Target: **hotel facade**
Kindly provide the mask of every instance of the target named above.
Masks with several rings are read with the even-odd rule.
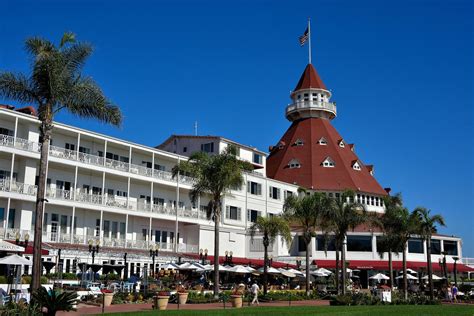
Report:
[[[194,205],[188,196],[194,179],[182,175],[172,178],[171,169],[194,152],[203,151],[212,154],[221,152],[230,144],[238,148],[238,157],[253,164],[255,170],[244,174],[244,185],[231,191],[224,199],[220,238],[220,256],[231,251],[235,259],[244,262],[264,258],[261,236],[251,240],[247,229],[257,217],[281,214],[286,196],[298,193],[298,188],[325,192],[330,196],[337,196],[345,189],[356,190],[356,199],[372,212],[384,213],[383,197],[390,191],[381,187],[374,178],[374,167],[365,164],[357,158],[354,146],[340,136],[330,123],[336,116],[336,104],[330,101],[331,95],[310,63],[306,68],[291,96],[292,102],[286,109],[286,116],[291,122],[290,128],[270,150],[269,154],[222,137],[210,136],[173,135],[156,148],[133,143],[71,126],[55,122],[49,153],[47,177],[47,201],[44,211],[43,234],[43,248],[50,253],[42,259],[55,262],[60,259],[63,272],[77,272],[79,263],[91,263],[92,257],[87,244],[100,245],[99,252],[95,256],[95,263],[125,264],[124,256],[127,252],[128,273],[141,275],[145,267],[150,267],[152,259],[149,255],[150,246],[158,249],[157,264],[188,258],[198,258],[201,250],[207,249],[209,254],[213,255],[214,223],[206,218],[207,196],[202,196]],[[0,110],[0,237],[10,241],[32,239],[40,153],[39,134],[39,122],[32,108],[15,109],[4,105]],[[382,233],[367,227],[360,227],[348,234],[346,243],[347,257],[351,267],[363,270],[383,270],[387,263],[387,254],[382,259],[377,252],[377,241]],[[295,231],[293,242],[287,246],[278,240],[271,247],[271,255],[275,261],[293,264],[304,259],[306,248]],[[462,243],[459,237],[435,235],[432,242],[434,267],[445,251],[449,265],[462,256]],[[313,265],[324,267],[334,267],[335,254],[333,244],[324,252],[322,236],[316,236],[309,250]],[[408,244],[408,261],[421,267],[426,263],[426,244],[415,236]],[[401,254],[394,254],[394,261],[401,261]]]

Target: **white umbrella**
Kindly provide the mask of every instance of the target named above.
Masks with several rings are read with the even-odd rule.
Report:
[[[444,279],[434,274],[432,274],[432,279],[435,280],[439,280]],[[424,280],[428,279],[428,275],[425,276],[421,278],[424,279],[426,279]]]
[[[382,280],[387,280],[391,279],[387,276],[381,273],[379,273],[375,275],[370,277],[369,279],[374,279],[379,281]]]
[[[289,271],[290,270],[286,270],[282,268],[279,269],[279,270],[282,275],[287,277],[292,278],[296,277],[296,273],[295,275],[294,273]]]
[[[204,265],[203,268],[207,271],[214,271],[214,265],[208,264],[206,265]],[[219,264],[218,269],[220,272],[228,271],[228,268],[222,265],[220,265]]]
[[[286,271],[288,271],[295,274],[296,275],[304,276],[305,274],[302,272],[298,270],[291,268]]]
[[[320,268],[312,272],[316,272],[325,274],[329,275],[333,273],[331,271],[324,268]],[[315,273],[310,273],[313,274]]]
[[[32,262],[29,260],[16,254],[15,254],[1,258],[0,259],[0,264],[11,265],[28,265],[28,266],[32,265]]]
[[[272,274],[280,274],[281,272],[277,269],[272,267],[268,267],[267,269],[267,273]],[[262,266],[259,270],[258,268],[258,272],[262,273],[264,272],[264,268]]]
[[[227,270],[230,272],[235,273],[239,273],[243,274],[252,273],[248,268],[241,265],[237,265]]]
[[[418,278],[409,274],[407,274],[407,279],[410,280],[418,280]],[[401,276],[396,277],[396,279],[403,279],[403,275],[399,275]]]
[[[197,268],[197,267],[193,265],[193,264],[189,262],[186,262],[178,266],[178,269],[181,270],[196,270]]]
[[[168,263],[166,264],[161,266],[161,269],[170,270],[174,270],[179,268],[176,264],[172,263]]]
[[[418,273],[414,270],[408,268],[407,271],[407,273],[416,274]],[[402,270],[398,273],[402,274],[403,272],[403,270]]]
[[[316,276],[321,277],[325,277],[329,276],[329,274],[322,272],[317,271],[314,271],[310,272],[310,274]]]

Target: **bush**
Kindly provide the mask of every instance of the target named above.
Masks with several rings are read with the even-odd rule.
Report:
[[[32,278],[31,276],[23,276],[21,280],[21,283],[24,284],[31,284]],[[40,281],[41,284],[48,284],[48,278],[45,276],[41,276]]]
[[[309,300],[320,298],[316,291],[314,291],[310,292],[310,295],[306,295],[306,291],[302,290],[279,290],[275,291],[268,291],[267,294],[262,296],[261,298],[264,302],[265,300],[272,301],[286,301],[290,300],[294,301]]]
[[[0,284],[7,284],[7,278],[4,276],[0,276]]]
[[[333,296],[332,295],[330,304],[333,305],[341,306],[368,305],[374,305],[385,304],[377,297],[368,295],[363,293],[351,294],[347,293],[349,294]]]
[[[62,279],[65,280],[77,280],[78,278],[76,274],[74,273],[62,273]],[[58,273],[50,273],[46,275],[47,278],[52,279],[57,279],[58,277]]]

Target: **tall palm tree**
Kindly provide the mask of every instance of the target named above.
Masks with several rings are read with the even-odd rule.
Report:
[[[398,207],[393,209],[392,213],[393,219],[391,233],[393,237],[399,241],[400,246],[402,250],[403,270],[403,284],[404,294],[405,300],[408,299],[408,292],[407,269],[407,243],[411,236],[417,232],[417,219],[415,214],[410,212],[407,208],[403,207]]]
[[[337,197],[333,199],[332,207],[325,209],[324,218],[330,231],[334,232],[336,244],[336,251],[339,246],[341,250],[342,276],[342,294],[345,294],[346,286],[346,259],[345,242],[348,231],[363,223],[368,219],[367,214],[362,204],[355,201],[355,193],[350,190],[346,190]],[[336,278],[339,278],[338,274],[338,266],[336,263]]]
[[[430,292],[430,299],[433,300],[434,298],[433,282],[432,275],[431,250],[431,240],[432,234],[437,232],[437,225],[446,226],[444,218],[440,214],[431,215],[431,211],[423,207],[417,207],[414,211],[414,213],[417,218],[418,229],[417,233],[426,241],[427,251],[427,265],[428,277]]]
[[[41,251],[43,214],[45,198],[47,164],[50,140],[53,128],[54,115],[64,109],[76,116],[83,118],[92,118],[118,126],[122,121],[121,111],[105,97],[99,86],[89,77],[82,73],[82,69],[87,59],[92,53],[92,46],[86,43],[76,42],[74,33],[64,33],[58,46],[48,40],[37,37],[26,39],[26,51],[32,56],[31,73],[27,75],[19,73],[5,72],[0,72],[0,97],[27,104],[36,104],[40,126],[40,143],[41,147],[39,169],[39,178],[36,203],[33,253],[32,290],[40,288],[41,264]]]
[[[231,189],[242,186],[244,182],[242,173],[254,169],[250,163],[240,160],[236,156],[236,149],[232,146],[228,146],[222,153],[215,155],[209,155],[203,152],[197,152],[191,155],[187,161],[183,161],[173,168],[172,172],[174,177],[181,173],[189,173],[195,180],[192,188],[189,194],[192,202],[196,203],[199,197],[205,194],[211,196],[207,208],[207,218],[214,221],[214,230],[215,234],[214,245],[214,296],[218,297],[219,291],[219,235],[222,210],[222,201],[224,197]]]
[[[289,196],[285,201],[283,215],[290,223],[298,227],[302,232],[302,237],[306,247],[306,294],[309,295],[310,288],[310,269],[309,271],[310,260],[309,255],[312,238],[316,236],[316,231],[318,227],[324,227],[324,223],[322,220],[322,216],[326,209],[330,208],[331,201],[324,193],[316,192],[308,195],[306,192],[302,192],[299,196]]]
[[[269,245],[274,243],[275,239],[280,236],[283,243],[290,245],[291,241],[291,233],[288,221],[280,216],[261,217],[259,216],[256,220],[251,226],[249,232],[250,232],[251,240],[253,241],[255,236],[258,232],[263,235],[264,257],[264,271],[263,275],[264,283],[264,294],[268,293],[267,292],[268,274],[268,249]]]
[[[371,222],[382,230],[383,234],[380,238],[380,243],[377,244],[377,251],[382,259],[386,251],[388,254],[390,287],[393,288],[394,279],[393,276],[393,262],[392,253],[394,252],[398,253],[403,251],[403,246],[393,231],[396,226],[396,216],[398,209],[402,207],[402,198],[400,193],[393,196],[387,196],[383,198],[385,207],[385,211],[383,215],[375,214],[371,215]]]

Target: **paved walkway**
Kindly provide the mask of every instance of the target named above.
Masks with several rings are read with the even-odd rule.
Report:
[[[120,304],[116,305],[112,305],[105,308],[105,313],[130,312],[148,311],[152,309],[152,304]],[[101,307],[79,304],[76,312],[58,312],[57,316],[69,316],[84,315],[99,314],[103,312]],[[180,310],[209,310],[222,309],[224,308],[222,303],[208,303],[204,304],[188,304],[179,306]],[[292,301],[290,306],[324,306],[329,305],[329,300],[308,300],[306,301]],[[277,307],[285,307],[289,305],[288,301],[278,301],[276,302],[261,303],[260,306]],[[178,306],[177,304],[168,304],[168,310],[177,310]],[[230,303],[226,303],[226,308],[232,308]],[[248,305],[245,301],[244,308]]]

